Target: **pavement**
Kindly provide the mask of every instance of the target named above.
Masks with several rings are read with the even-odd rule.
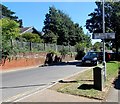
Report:
[[[40,91],[32,95],[16,101],[17,102],[100,102],[98,100],[90,99],[83,97],[76,96],[67,94],[60,93],[53,90],[47,89],[43,90],[45,91]]]
[[[119,102],[120,104],[120,70],[118,76],[115,80],[114,79],[113,85],[110,89],[110,90],[106,99],[106,102]]]
[[[119,97],[120,93],[120,90],[118,95],[118,89],[117,89],[113,87],[110,89],[110,91],[105,101],[98,100],[94,99],[90,99],[86,97],[77,96],[66,94],[62,94],[64,93],[57,92],[48,88],[41,91],[38,91],[34,93],[31,95],[25,96],[25,97],[15,101],[16,102],[113,102],[117,103],[118,102],[120,103]]]

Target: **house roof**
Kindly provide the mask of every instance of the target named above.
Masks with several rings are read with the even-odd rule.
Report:
[[[37,31],[33,26],[29,27],[26,27],[20,28],[20,34],[23,34],[27,32],[30,32],[31,29],[38,34],[41,35],[41,32]]]
[[[32,28],[34,27],[22,27],[24,28],[20,28],[20,33],[22,34],[26,32]]]

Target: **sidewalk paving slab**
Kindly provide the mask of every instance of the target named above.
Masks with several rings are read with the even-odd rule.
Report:
[[[120,70],[118,76],[113,83],[113,85],[110,89],[108,95],[106,99],[107,102],[119,102],[119,104],[120,104]]]
[[[119,101],[118,98],[120,97],[118,95],[120,95],[118,94],[118,90],[114,88],[113,87],[110,90],[108,96],[107,95],[106,102],[118,102]],[[120,93],[120,92],[119,93]]]
[[[77,96],[66,94],[60,93],[53,90],[47,89],[45,90],[41,92],[41,91],[37,93],[32,95],[33,96],[30,96],[18,101],[19,102],[100,102],[100,100],[91,99],[83,97]]]

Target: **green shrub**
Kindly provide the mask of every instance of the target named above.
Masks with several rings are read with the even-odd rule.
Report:
[[[59,52],[62,54],[60,55],[64,55],[68,54],[68,50],[64,48],[62,48]]]

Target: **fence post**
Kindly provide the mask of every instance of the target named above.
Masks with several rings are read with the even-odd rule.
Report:
[[[46,51],[46,43],[44,41],[44,51]]]
[[[71,46],[69,44],[69,52],[71,52]]]
[[[30,51],[32,51],[32,42],[30,40]]]

